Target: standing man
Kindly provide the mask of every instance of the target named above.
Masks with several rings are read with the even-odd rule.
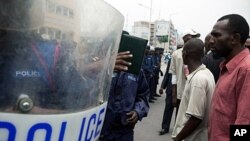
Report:
[[[172,136],[174,141],[183,141],[181,140],[190,141],[207,141],[208,137],[207,129],[208,123],[208,114],[211,100],[215,85],[214,79],[212,73],[207,69],[205,65],[202,64],[201,60],[204,54],[204,46],[203,42],[199,39],[190,39],[184,46],[182,53],[183,55],[183,60],[184,64],[188,66],[189,72],[190,74],[187,75],[187,79],[183,93],[182,99],[180,104],[180,108],[177,115],[176,123],[173,130]]]
[[[165,107],[164,110],[162,122],[161,127],[163,128],[159,131],[159,135],[163,135],[169,132],[170,126],[171,121],[174,108],[172,102],[172,84],[171,82],[172,78],[172,74],[170,73],[169,72],[171,60],[171,58],[170,54],[169,54],[166,60],[169,60],[165,62],[167,62],[167,66],[165,74],[162,82],[161,87],[159,90],[159,93],[162,94],[163,94],[163,89],[167,89],[166,90]],[[183,44],[178,44],[177,47],[177,49],[179,49],[183,47]]]
[[[249,26],[246,20],[242,16],[235,14],[232,14],[221,17],[214,26],[211,32],[212,37],[210,40],[211,45],[215,48],[215,52],[221,56],[225,57],[225,61],[220,65],[221,71],[219,79],[217,83],[212,101],[210,114],[209,119],[209,141],[229,141],[230,133],[230,125],[238,124],[236,125],[250,124],[250,83],[250,54],[248,49],[244,47],[245,42],[248,37],[249,33]]]
[[[133,141],[134,135],[134,128],[138,120],[142,120],[142,118],[146,117],[149,110],[149,106],[148,99],[150,92],[148,84],[144,73],[142,69],[140,71],[138,75],[126,72],[131,63],[125,60],[134,56],[128,52],[122,52],[118,53],[114,70],[112,78],[111,87],[109,93],[107,108],[104,122],[99,141]],[[122,32],[126,35],[127,33]]]
[[[154,61],[152,53],[153,53],[150,49],[149,47],[148,49],[146,49],[144,57],[144,62],[143,60],[142,68],[145,74],[146,79],[149,86],[150,92],[149,101],[150,103],[154,103],[154,99],[155,101],[156,99],[154,96],[154,74],[155,76],[154,71]]]
[[[171,80],[172,76],[169,72],[170,65],[171,61],[171,56],[169,55],[170,57],[168,59],[166,71],[162,82],[161,87],[159,91],[160,94],[163,94],[163,89],[166,89],[166,93],[165,104],[164,112],[161,127],[163,128],[159,131],[159,135],[163,135],[169,132],[169,129],[171,121],[173,110],[174,108],[172,104],[172,87]]]
[[[209,42],[211,38],[210,32],[206,37],[205,40],[205,47],[208,51],[209,48],[208,54],[207,52],[207,55],[205,51],[205,55],[202,59],[202,62],[212,73],[214,77],[216,83],[219,77],[220,71],[220,66],[219,68],[220,63],[224,60],[224,57],[219,56],[215,51],[214,53],[214,48],[212,47],[211,49],[211,46]]]
[[[176,113],[178,113],[178,110],[181,99],[185,84],[186,80],[186,77],[184,73],[184,68],[182,56],[182,52],[183,48],[175,50],[172,55],[172,60],[170,65],[170,69],[169,71],[172,75],[172,98],[173,106],[176,107]],[[184,44],[190,39],[198,37],[200,37],[200,34],[191,29],[184,32],[183,36]]]
[[[160,73],[162,77],[163,75],[163,74],[161,70],[161,55],[160,50],[159,48],[155,48],[154,59],[155,57],[155,63],[154,70],[155,74],[154,79],[155,79],[154,92],[154,97],[159,97],[161,96],[157,94],[157,86],[159,82],[158,83],[159,79],[159,75]]]

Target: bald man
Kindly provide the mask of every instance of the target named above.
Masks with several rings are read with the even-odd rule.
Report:
[[[172,136],[174,141],[183,141],[181,140],[190,141],[208,141],[207,125],[208,127],[208,115],[209,107],[215,85],[213,74],[207,69],[205,65],[202,64],[201,60],[204,54],[204,43],[199,39],[194,39],[189,40],[184,46],[182,53],[183,63],[188,66],[189,74],[186,81],[185,86],[177,116],[176,123],[173,130]]]

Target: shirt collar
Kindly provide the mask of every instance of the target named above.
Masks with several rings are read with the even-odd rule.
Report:
[[[239,63],[240,62],[247,56],[250,54],[248,49],[246,48],[243,50],[235,56],[228,62],[226,63],[224,60],[220,65],[220,69],[223,70],[221,69],[226,68],[229,73],[231,73],[236,67]]]
[[[203,70],[207,67],[206,66],[202,64],[203,65],[201,65],[194,71],[187,76],[187,80],[190,82],[193,77],[198,71]]]

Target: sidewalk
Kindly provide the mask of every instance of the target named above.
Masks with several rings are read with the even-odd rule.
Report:
[[[165,96],[166,98],[165,90],[163,94],[161,97],[157,97],[157,101],[156,99],[155,103],[150,103],[150,108],[148,116],[145,118],[140,122],[138,122],[135,128],[134,133],[134,141],[172,141],[171,137],[171,133],[173,129],[174,119],[175,114],[175,110],[174,110],[171,122],[170,131],[168,134],[163,135],[159,136],[159,132],[161,129],[161,124],[163,116],[163,114],[165,106]],[[162,65],[161,69],[165,74],[166,66],[163,62]],[[163,78],[164,77],[160,77],[158,86],[159,88]],[[158,89],[157,92],[158,94]]]

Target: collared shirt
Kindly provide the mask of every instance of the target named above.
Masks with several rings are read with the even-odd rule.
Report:
[[[238,54],[228,62],[226,64],[225,62],[221,64],[221,73],[215,89],[214,96],[212,100],[210,116],[209,117],[209,141],[229,141],[230,134],[229,129],[231,124],[250,124],[250,93],[250,54],[248,49],[245,49]]]
[[[172,61],[171,61],[169,73],[173,74],[171,75],[176,75],[177,87],[177,99],[181,99],[182,97],[183,92],[186,80],[184,73],[183,61],[182,56],[182,52],[183,48],[182,48],[180,49],[179,49],[173,52],[172,57]]]
[[[197,69],[187,76],[187,80],[185,86],[179,109],[177,116],[176,123],[173,130],[172,136],[175,137],[178,135],[185,125],[192,115],[193,116],[202,120],[202,121],[192,134],[185,138],[185,141],[206,141],[208,138],[207,128],[208,124],[208,115],[210,104],[215,86],[215,84],[214,79],[212,74],[204,65],[199,66]]]

